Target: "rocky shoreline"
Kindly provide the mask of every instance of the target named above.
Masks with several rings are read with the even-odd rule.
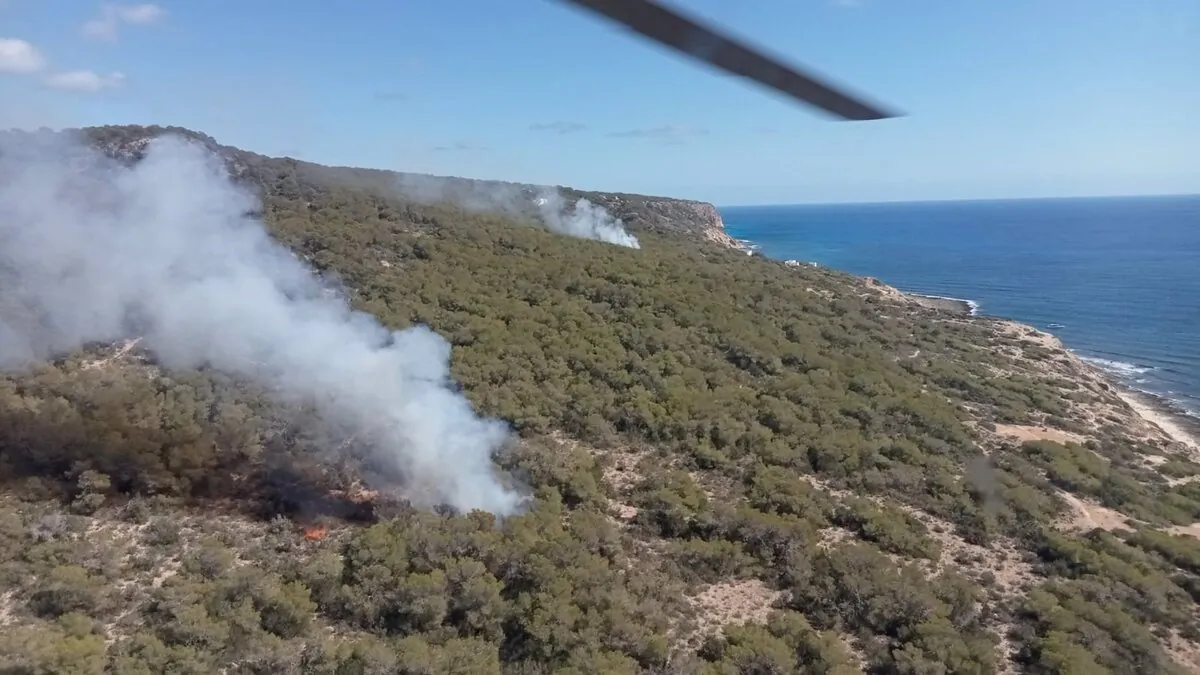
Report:
[[[1138,420],[1142,434],[1186,448],[1196,461],[1200,461],[1200,420],[1177,409],[1169,402],[1150,394],[1132,389],[1110,373],[1081,359],[1062,343],[1058,337],[1029,325],[1010,320],[980,317],[981,320],[996,321],[1009,333],[1034,342],[1039,346],[1056,352],[1059,360],[1069,363],[1072,379],[1081,379],[1103,384],[1104,388],[1114,393],[1129,413]],[[964,317],[978,317],[978,304],[968,300],[903,292],[872,277],[860,277],[868,291],[894,302]],[[748,253],[754,252],[746,244],[728,235],[721,227],[720,232],[723,236],[705,236],[710,241]],[[800,267],[803,263],[788,260],[782,263],[794,267]]]
[[[1066,366],[1060,374],[1070,377],[1088,389],[1110,392],[1115,399],[1114,406],[1123,410],[1133,423],[1131,432],[1148,440],[1177,444],[1200,461],[1200,421],[1183,413],[1166,401],[1147,393],[1134,390],[1103,369],[1078,357],[1057,336],[1020,322],[1009,320],[985,319],[999,322],[1010,335],[1016,335],[1054,353],[1056,361]]]
[[[928,308],[972,316],[977,315],[978,305],[972,301],[963,299],[908,293],[904,294],[914,301]]]

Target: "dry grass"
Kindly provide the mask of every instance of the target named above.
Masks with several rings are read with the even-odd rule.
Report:
[[[9,590],[0,595],[0,627],[7,626],[16,622],[16,590]]]
[[[710,585],[686,599],[698,613],[697,628],[692,635],[701,636],[717,633],[726,626],[753,623],[764,624],[783,596],[782,592],[771,589],[763,581],[752,580],[733,580]]]
[[[1037,441],[1045,440],[1065,444],[1071,443],[1082,444],[1085,439],[1078,434],[1044,426],[1002,425],[996,425],[995,433],[1001,436],[1014,439],[1020,442]]]
[[[1170,637],[1164,641],[1164,649],[1171,658],[1184,670],[1189,673],[1200,673],[1200,646],[1196,642],[1187,640],[1180,636],[1177,631],[1172,631]]]
[[[824,528],[819,531],[820,540],[817,545],[820,549],[828,551],[834,549],[844,542],[855,537],[853,532],[845,528],[834,526]]]

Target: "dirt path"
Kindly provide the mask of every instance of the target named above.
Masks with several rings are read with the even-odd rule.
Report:
[[[142,338],[137,338],[125,341],[117,351],[107,357],[84,363],[82,367],[85,371],[105,367],[127,356],[138,344]]]
[[[1132,529],[1128,517],[1114,510],[1094,503],[1085,501],[1067,491],[1059,491],[1059,495],[1071,506],[1076,514],[1065,525],[1065,529],[1076,531],[1088,531],[1099,528],[1108,531],[1120,529]]]

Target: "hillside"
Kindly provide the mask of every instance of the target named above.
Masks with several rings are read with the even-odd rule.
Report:
[[[224,159],[234,177],[274,195],[299,198],[307,189],[316,191],[310,196],[319,196],[322,190],[337,188],[352,190],[358,194],[384,200],[405,197],[408,202],[432,201],[462,205],[477,202],[481,208],[489,206],[479,196],[510,191],[531,201],[538,186],[497,181],[485,181],[345,167],[328,167],[289,158],[272,158],[221,144],[205,134],[174,127],[93,127],[85,130],[87,137],[107,154],[132,160],[141,156],[148,140],[163,133],[172,132],[200,142]],[[634,229],[667,234],[689,235],[724,240],[722,220],[713,205],[694,201],[630,194],[578,190],[559,186],[568,202],[584,198],[602,207]]]
[[[450,341],[452,376],[477,411],[508,422],[516,433],[495,460],[533,495],[526,511],[512,517],[409,505],[403,482],[380,468],[370,444],[315,417],[308,402],[283,404],[252,378],[205,366],[182,369],[129,334],[5,375],[0,389],[0,673],[996,673],[1183,673],[1200,669],[1200,545],[1190,528],[1200,519],[1200,467],[1192,452],[1140,418],[1114,387],[1046,335],[1018,324],[933,308],[875,282],[815,267],[784,265],[723,246],[712,206],[659,198],[572,192],[613,210],[641,240],[638,250],[557,235],[506,214],[419,199],[395,188],[395,175],[260,157],[191,133],[220,154],[235,177],[262,194],[261,213],[272,236],[326,276],[340,280],[351,303],[394,330],[425,323]],[[157,130],[122,127],[87,131],[93,143],[132,162]],[[9,297],[0,317],[17,326]]]

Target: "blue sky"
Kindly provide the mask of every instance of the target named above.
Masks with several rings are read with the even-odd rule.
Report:
[[[70,0],[0,0],[0,126],[71,126],[112,123],[176,124],[207,132],[226,144],[321,162],[689,197],[729,204],[941,199],[1200,192],[1200,1],[1184,0],[674,0],[677,4],[909,114],[900,119],[860,123],[835,122],[751,85],[715,73],[551,0],[162,0],[153,6]]]

